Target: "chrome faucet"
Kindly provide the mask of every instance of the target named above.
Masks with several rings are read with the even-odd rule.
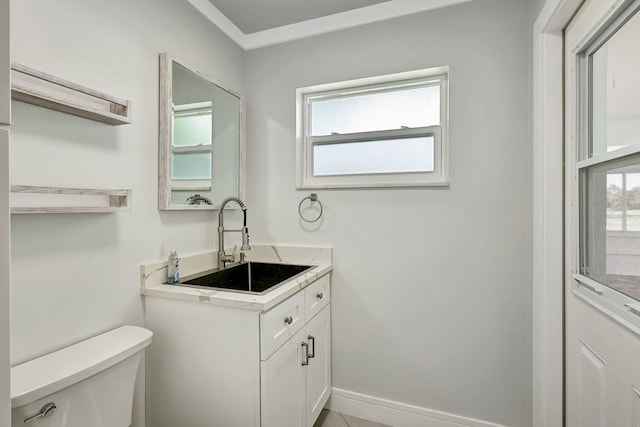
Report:
[[[235,263],[235,255],[233,254],[229,255],[225,254],[224,243],[224,232],[242,232],[242,242],[241,251],[246,251],[251,249],[249,242],[249,237],[247,225],[247,209],[242,200],[237,197],[227,197],[222,203],[219,209],[218,242],[219,243],[218,254],[218,269],[220,270],[224,269],[227,263]],[[223,216],[225,205],[231,201],[235,201],[241,208],[243,212],[243,227],[238,230],[225,230]],[[241,252],[240,260],[244,262],[244,253]]]

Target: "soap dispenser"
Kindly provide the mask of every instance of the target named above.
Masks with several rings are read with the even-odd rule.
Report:
[[[167,283],[172,284],[179,283],[179,258],[177,254],[176,250],[172,250],[169,255],[168,262],[168,266]]]

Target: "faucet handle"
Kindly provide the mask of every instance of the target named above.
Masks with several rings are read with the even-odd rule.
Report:
[[[220,261],[227,263],[228,262],[232,263],[235,262],[235,255],[231,254],[232,255],[220,254]]]

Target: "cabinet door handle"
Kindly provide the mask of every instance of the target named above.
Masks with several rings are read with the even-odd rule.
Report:
[[[291,325],[293,321],[293,317],[291,316],[287,316],[286,318],[285,316],[284,323],[287,325]]]
[[[320,292],[316,294],[317,299],[319,300],[323,299],[324,295],[322,292]]]
[[[309,358],[315,358],[315,337],[309,335],[307,339],[311,341],[311,353],[309,354]]]
[[[308,343],[302,341],[301,346],[305,348],[304,355],[304,359],[302,362],[302,366],[307,366],[309,363],[309,352]]]

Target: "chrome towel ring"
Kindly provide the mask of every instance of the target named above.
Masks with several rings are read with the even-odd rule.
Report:
[[[302,199],[299,204],[298,209],[299,215],[302,220],[309,223],[313,223],[318,221],[322,217],[323,213],[323,207],[316,193],[311,193],[310,195]],[[306,219],[302,213],[302,205],[308,198],[312,204],[315,202],[319,203],[320,210],[319,214],[313,219]]]

